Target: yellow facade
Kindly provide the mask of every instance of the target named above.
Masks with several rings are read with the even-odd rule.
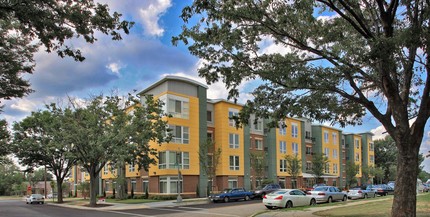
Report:
[[[222,151],[220,160],[219,165],[217,168],[217,175],[244,175],[244,136],[242,128],[236,128],[236,126],[229,126],[229,110],[231,109],[239,111],[243,108],[239,105],[224,101],[220,101],[214,105],[215,134],[215,148],[221,148]],[[229,134],[237,134],[239,137],[239,148],[235,149],[229,147]],[[239,170],[230,170],[230,156],[239,156]]]
[[[356,165],[360,165],[359,172],[357,175],[358,178],[362,177],[362,172],[361,168],[362,164],[362,147],[361,136],[359,135],[354,135],[353,138],[354,142],[353,146],[354,145],[353,149],[354,151],[354,159],[353,159]],[[357,162],[356,156],[358,156],[358,160]],[[358,142],[358,146],[357,144]]]
[[[150,142],[150,147],[157,149],[158,152],[164,151],[187,152],[189,153],[189,159],[190,169],[181,169],[182,175],[199,175],[199,159],[198,155],[199,149],[199,107],[199,102],[198,98],[168,91],[153,97],[155,98],[159,98],[165,95],[169,95],[181,97],[189,99],[189,115],[188,119],[182,118],[172,117],[167,119],[169,125],[183,126],[189,128],[189,144],[179,144],[172,141],[168,143],[164,143],[160,145],[154,142]],[[177,175],[177,169],[159,169],[158,166],[151,165],[149,169],[149,174],[164,175]]]
[[[341,136],[339,130],[323,126],[322,129],[322,153],[324,153],[325,149],[328,148],[329,152],[328,157],[330,168],[329,173],[327,174],[338,176],[340,175],[340,155],[341,151],[339,148],[339,144],[340,140],[339,139]],[[326,141],[325,136],[326,132],[328,134],[328,138]],[[334,166],[336,165],[337,167],[337,171],[334,171]],[[334,151],[336,151],[338,156],[334,156]]]
[[[286,118],[284,121],[285,125],[285,134],[281,134],[280,131],[280,127],[276,128],[276,155],[277,163],[276,161],[277,169],[277,175],[280,176],[289,176],[291,175],[287,172],[281,171],[281,167],[280,160],[285,158],[288,155],[293,156],[293,145],[291,144],[295,143],[298,145],[297,154],[298,158],[301,160],[302,152],[301,148],[302,144],[301,139],[302,138],[301,133],[301,121],[294,119],[290,118]],[[281,141],[286,143],[286,153],[282,153],[280,147]],[[293,137],[292,129],[293,129],[292,125],[297,126],[297,136]]]

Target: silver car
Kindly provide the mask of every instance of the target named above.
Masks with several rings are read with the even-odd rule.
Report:
[[[358,186],[353,188],[352,188],[347,192],[348,199],[361,199],[361,198],[365,199],[371,197],[373,198],[376,197],[376,193],[371,188],[371,186],[365,187],[367,186]]]
[[[27,196],[26,201],[27,204],[31,204],[35,203],[44,204],[44,196],[43,196],[40,194],[32,194],[29,196]]]
[[[326,202],[330,203],[334,201],[339,200],[346,201],[347,199],[347,194],[336,187],[332,186],[318,186],[313,190],[308,192],[307,194],[313,196],[317,201],[318,202]]]

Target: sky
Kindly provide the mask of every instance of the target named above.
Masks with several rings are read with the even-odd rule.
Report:
[[[33,75],[26,76],[35,92],[21,99],[15,99],[4,102],[4,112],[0,114],[0,119],[6,119],[9,123],[18,122],[32,112],[43,108],[44,104],[64,100],[69,96],[80,98],[86,98],[93,94],[108,93],[113,90],[123,94],[143,89],[167,75],[175,75],[187,77],[206,84],[204,79],[198,77],[197,70],[203,62],[190,54],[185,46],[181,43],[176,47],[172,45],[171,38],[179,34],[183,23],[179,16],[184,6],[192,4],[190,0],[129,0],[125,1],[109,0],[97,0],[97,2],[106,3],[110,6],[111,11],[116,11],[121,13],[125,19],[134,21],[135,25],[129,35],[123,35],[123,41],[113,41],[108,37],[97,33],[98,41],[93,44],[87,44],[80,40],[74,40],[69,42],[72,46],[80,48],[86,59],[83,63],[76,62],[70,58],[60,58],[54,53],[46,53],[42,47],[35,55],[36,66]],[[386,136],[384,129],[376,119],[368,115],[361,126],[349,126],[341,130],[350,133],[374,132],[374,139],[382,138]],[[208,98],[221,98],[226,99],[228,93],[223,83],[219,82],[209,86],[208,93]],[[250,93],[256,86],[255,82],[245,82],[240,87],[240,96],[237,102],[242,103],[251,98]],[[419,153],[427,153],[430,149],[430,128],[427,124],[424,139]],[[268,52],[277,52],[277,46],[268,44],[266,50]],[[425,169],[430,173],[430,158],[424,162]]]

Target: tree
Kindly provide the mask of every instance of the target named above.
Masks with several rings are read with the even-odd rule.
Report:
[[[85,181],[81,182],[80,182],[77,187],[78,189],[81,193],[81,194],[84,198],[85,200],[88,195],[88,192],[90,192],[90,183],[89,183]]]
[[[346,182],[347,188],[350,188],[352,185],[357,183],[357,177],[356,177],[360,170],[360,165],[359,165],[352,161],[348,161],[346,165]]]
[[[423,138],[424,128],[430,114],[430,80],[427,76],[430,68],[429,49],[429,2],[422,1],[379,0],[375,1],[317,0],[288,1],[266,0],[257,1],[251,0],[235,1],[227,0],[195,1],[191,5],[184,8],[181,16],[185,23],[182,33],[172,39],[175,46],[180,40],[189,46],[189,52],[201,59],[203,64],[198,70],[200,76],[205,77],[209,84],[221,80],[226,84],[230,97],[237,98],[239,93],[238,87],[243,81],[258,78],[264,81],[253,91],[254,99],[247,102],[240,113],[244,123],[252,112],[261,117],[272,117],[274,121],[290,116],[308,117],[314,120],[336,123],[343,127],[348,124],[361,124],[365,115],[369,113],[379,121],[395,142],[398,151],[396,187],[394,201],[392,207],[392,216],[414,216],[416,212],[416,194],[416,187],[419,149]]]
[[[10,139],[10,134],[7,128],[7,124],[6,120],[0,120],[0,164],[6,163],[7,159],[5,156],[10,153],[9,147]]]
[[[395,165],[397,158],[397,153],[396,146],[394,140],[390,137],[388,136],[383,139],[378,140],[374,141],[375,147],[375,165],[383,169],[384,173],[383,179],[386,184],[390,179],[390,175],[393,170],[392,169],[393,165]]]
[[[9,99],[15,97],[22,97],[27,94],[33,92],[30,88],[30,83],[21,76],[26,73],[33,73],[35,64],[33,57],[34,53],[38,51],[40,46],[43,46],[47,52],[56,52],[61,57],[69,56],[73,58],[77,61],[82,61],[85,59],[80,50],[67,43],[68,39],[81,38],[92,45],[97,39],[94,35],[98,32],[111,36],[113,40],[122,40],[120,30],[127,34],[134,23],[121,20],[122,15],[116,12],[110,14],[108,5],[104,4],[96,3],[92,0],[73,1],[63,0],[50,0],[38,1],[34,0],[24,1],[15,0],[17,1],[2,1],[0,4],[0,22],[2,27],[0,30],[0,64],[2,68],[0,75],[0,104],[2,99]]]
[[[21,185],[24,180],[23,175],[17,166],[10,160],[6,161],[8,162],[0,165],[0,195],[10,195],[16,192],[16,187],[17,185]]]
[[[319,183],[320,179],[324,174],[326,164],[329,162],[327,156],[323,155],[324,154],[320,155],[316,154],[318,155],[314,155],[312,159],[312,167],[311,172],[315,178],[316,183]]]
[[[256,179],[261,186],[263,180],[265,176],[266,178],[266,169],[267,163],[266,159],[265,154],[264,152],[251,152],[250,155],[250,164],[252,169],[253,169]]]
[[[201,167],[211,184],[211,186],[208,186],[209,191],[208,189],[209,194],[211,194],[213,190],[212,186],[216,186],[216,171],[219,164],[222,151],[220,147],[216,148],[215,146],[215,142],[210,139],[208,139],[203,145],[203,147],[199,149],[199,159],[200,165]]]
[[[66,117],[71,114],[71,109],[64,109],[60,108],[55,104],[46,105],[47,110],[34,112],[29,116],[18,122],[13,125],[14,132],[13,147],[14,153],[22,165],[26,165],[31,168],[41,166],[45,166],[56,177],[56,181],[58,193],[58,202],[63,203],[63,191],[62,186],[64,179],[68,176],[71,169],[76,163],[77,158],[71,154],[73,147],[73,142],[71,139],[70,132],[66,129],[65,124],[67,120]]]
[[[73,106],[73,111],[65,123],[74,148],[73,154],[78,160],[78,164],[82,166],[89,174],[90,178],[90,206],[96,206],[97,182],[101,169],[108,163],[118,164],[118,162],[133,163],[140,169],[148,170],[149,166],[156,163],[154,158],[157,154],[156,149],[149,146],[150,141],[161,144],[170,138],[165,134],[168,130],[167,123],[164,119],[166,116],[162,109],[162,102],[153,98],[152,96],[142,96],[144,101],[142,104],[133,94],[129,94],[128,97],[120,97],[113,94],[109,96],[98,95],[87,100],[83,103],[77,103],[72,100]]]
[[[287,155],[285,156],[286,162],[287,160],[287,165],[286,169],[288,174],[291,176],[293,182],[292,188],[297,188],[297,178],[301,173],[301,160],[299,159],[297,154],[293,155],[295,156]]]

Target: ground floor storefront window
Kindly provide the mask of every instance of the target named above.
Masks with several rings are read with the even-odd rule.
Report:
[[[182,186],[182,181],[178,181],[178,177],[172,176],[169,176],[165,177],[160,177],[159,185],[160,193],[168,193],[166,194],[172,193],[176,193],[181,192]]]

